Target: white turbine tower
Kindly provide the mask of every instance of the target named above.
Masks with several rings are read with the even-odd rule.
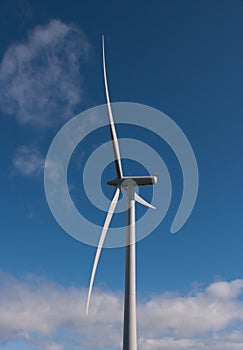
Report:
[[[148,203],[135,192],[135,187],[138,186],[153,185],[157,183],[157,176],[123,176],[123,173],[117,136],[111,108],[106,73],[105,55],[104,44],[104,38],[102,35],[102,47],[103,67],[105,91],[109,121],[113,150],[116,173],[116,178],[107,182],[108,185],[115,186],[115,192],[108,211],[98,245],[95,257],[90,282],[86,310],[87,315],[96,271],[99,259],[106,235],[110,223],[118,201],[122,187],[127,193],[126,231],[126,255],[125,278],[124,318],[123,341],[123,350],[137,350],[136,312],[136,279],[135,246],[136,242],[135,223],[135,200],[141,204],[154,209],[155,207]]]

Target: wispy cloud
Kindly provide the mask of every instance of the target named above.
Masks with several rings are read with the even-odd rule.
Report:
[[[87,57],[90,46],[84,34],[79,28],[74,25],[66,24],[59,20],[52,20],[47,25],[35,27],[29,34],[26,40],[9,47],[3,57],[0,67],[0,104],[2,111],[6,114],[15,116],[20,123],[30,123],[34,125],[45,127],[54,125],[72,116],[75,109],[81,101],[84,93],[83,84],[83,76],[81,72],[81,65]]]
[[[59,344],[51,343],[49,345],[48,343],[45,347],[45,350],[64,350],[64,346]]]
[[[8,275],[2,274],[0,288],[0,338],[6,347],[13,341],[24,340],[28,345],[39,346],[46,350],[76,349],[79,343],[79,349],[91,349],[120,348],[122,336],[122,313],[123,295],[100,290],[96,290],[93,297],[89,316],[84,315],[87,290],[70,287],[65,287],[32,276],[20,281]],[[138,314],[139,348],[143,350],[179,350],[239,350],[243,348],[243,306],[241,298],[243,293],[243,280],[236,280],[229,282],[224,281],[214,283],[193,295],[183,296],[165,293],[165,294],[155,296],[145,303],[138,303]]]
[[[38,149],[31,146],[29,146],[23,145],[18,148],[12,160],[14,169],[17,173],[25,177],[35,177],[41,174],[44,168],[44,159]]]

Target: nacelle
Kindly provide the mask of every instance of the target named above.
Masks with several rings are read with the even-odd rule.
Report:
[[[157,176],[134,176],[130,177],[126,176],[127,177],[118,178],[108,181],[107,182],[108,185],[115,186],[123,186],[126,181],[130,180],[135,183],[134,184],[134,185],[139,186],[153,185],[157,183]]]

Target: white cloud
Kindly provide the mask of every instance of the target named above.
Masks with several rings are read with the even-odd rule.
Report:
[[[16,152],[12,160],[15,171],[21,175],[27,177],[37,176],[41,174],[43,170],[44,166],[44,158],[38,150],[38,149],[34,148],[31,146],[22,145],[24,146],[19,147]]]
[[[238,319],[243,320],[243,304],[237,302],[237,298],[243,289],[243,280],[237,280],[230,282],[219,282],[211,284],[204,292],[199,292],[194,296],[189,296],[185,297],[170,295],[164,295],[155,297],[150,301],[144,305],[139,306],[140,317],[144,320],[141,325],[145,332],[149,336],[158,337],[163,329],[163,334],[172,334],[177,337],[190,337],[199,336],[208,332],[213,332],[221,330],[233,321]],[[231,290],[227,299],[222,299],[222,294],[224,295],[225,289]],[[153,328],[148,326],[154,324]],[[218,292],[212,293],[212,290]]]
[[[59,344],[53,343],[49,344],[47,344],[45,348],[45,350],[64,350],[64,346]]]
[[[0,105],[2,110],[5,114],[14,115],[22,123],[29,123],[40,126],[51,126],[72,116],[75,109],[81,101],[83,94],[83,77],[81,73],[81,64],[87,56],[89,48],[89,44],[82,31],[75,26],[66,24],[59,20],[52,20],[47,25],[35,27],[29,34],[27,39],[21,43],[18,43],[9,47],[4,56],[0,65]]]
[[[231,283],[228,283],[224,281],[217,282],[210,285],[206,290],[207,294],[212,297],[218,299],[230,299],[235,298],[239,295],[241,294],[243,287],[243,280],[235,280]]]
[[[101,349],[110,348],[117,349],[121,347],[123,310],[122,312],[123,296],[124,295],[100,290],[96,290],[93,296],[89,316],[85,317],[85,304],[88,290],[71,287],[64,287],[33,276],[28,277],[20,281],[8,275],[0,274],[0,338],[7,348],[10,343],[21,339],[34,349],[37,345],[46,350],[78,349]],[[167,293],[154,297],[146,303],[138,303],[138,319],[139,349],[144,350],[243,350],[243,306],[241,301],[243,280],[236,280],[231,282],[222,281],[214,283],[194,295],[186,296],[172,295]],[[227,298],[220,298],[226,287],[232,291],[227,294]],[[217,290],[216,294],[211,291]]]

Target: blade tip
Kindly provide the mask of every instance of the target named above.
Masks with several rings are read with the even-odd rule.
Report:
[[[88,316],[89,310],[89,303],[87,303],[85,313],[86,316]]]

